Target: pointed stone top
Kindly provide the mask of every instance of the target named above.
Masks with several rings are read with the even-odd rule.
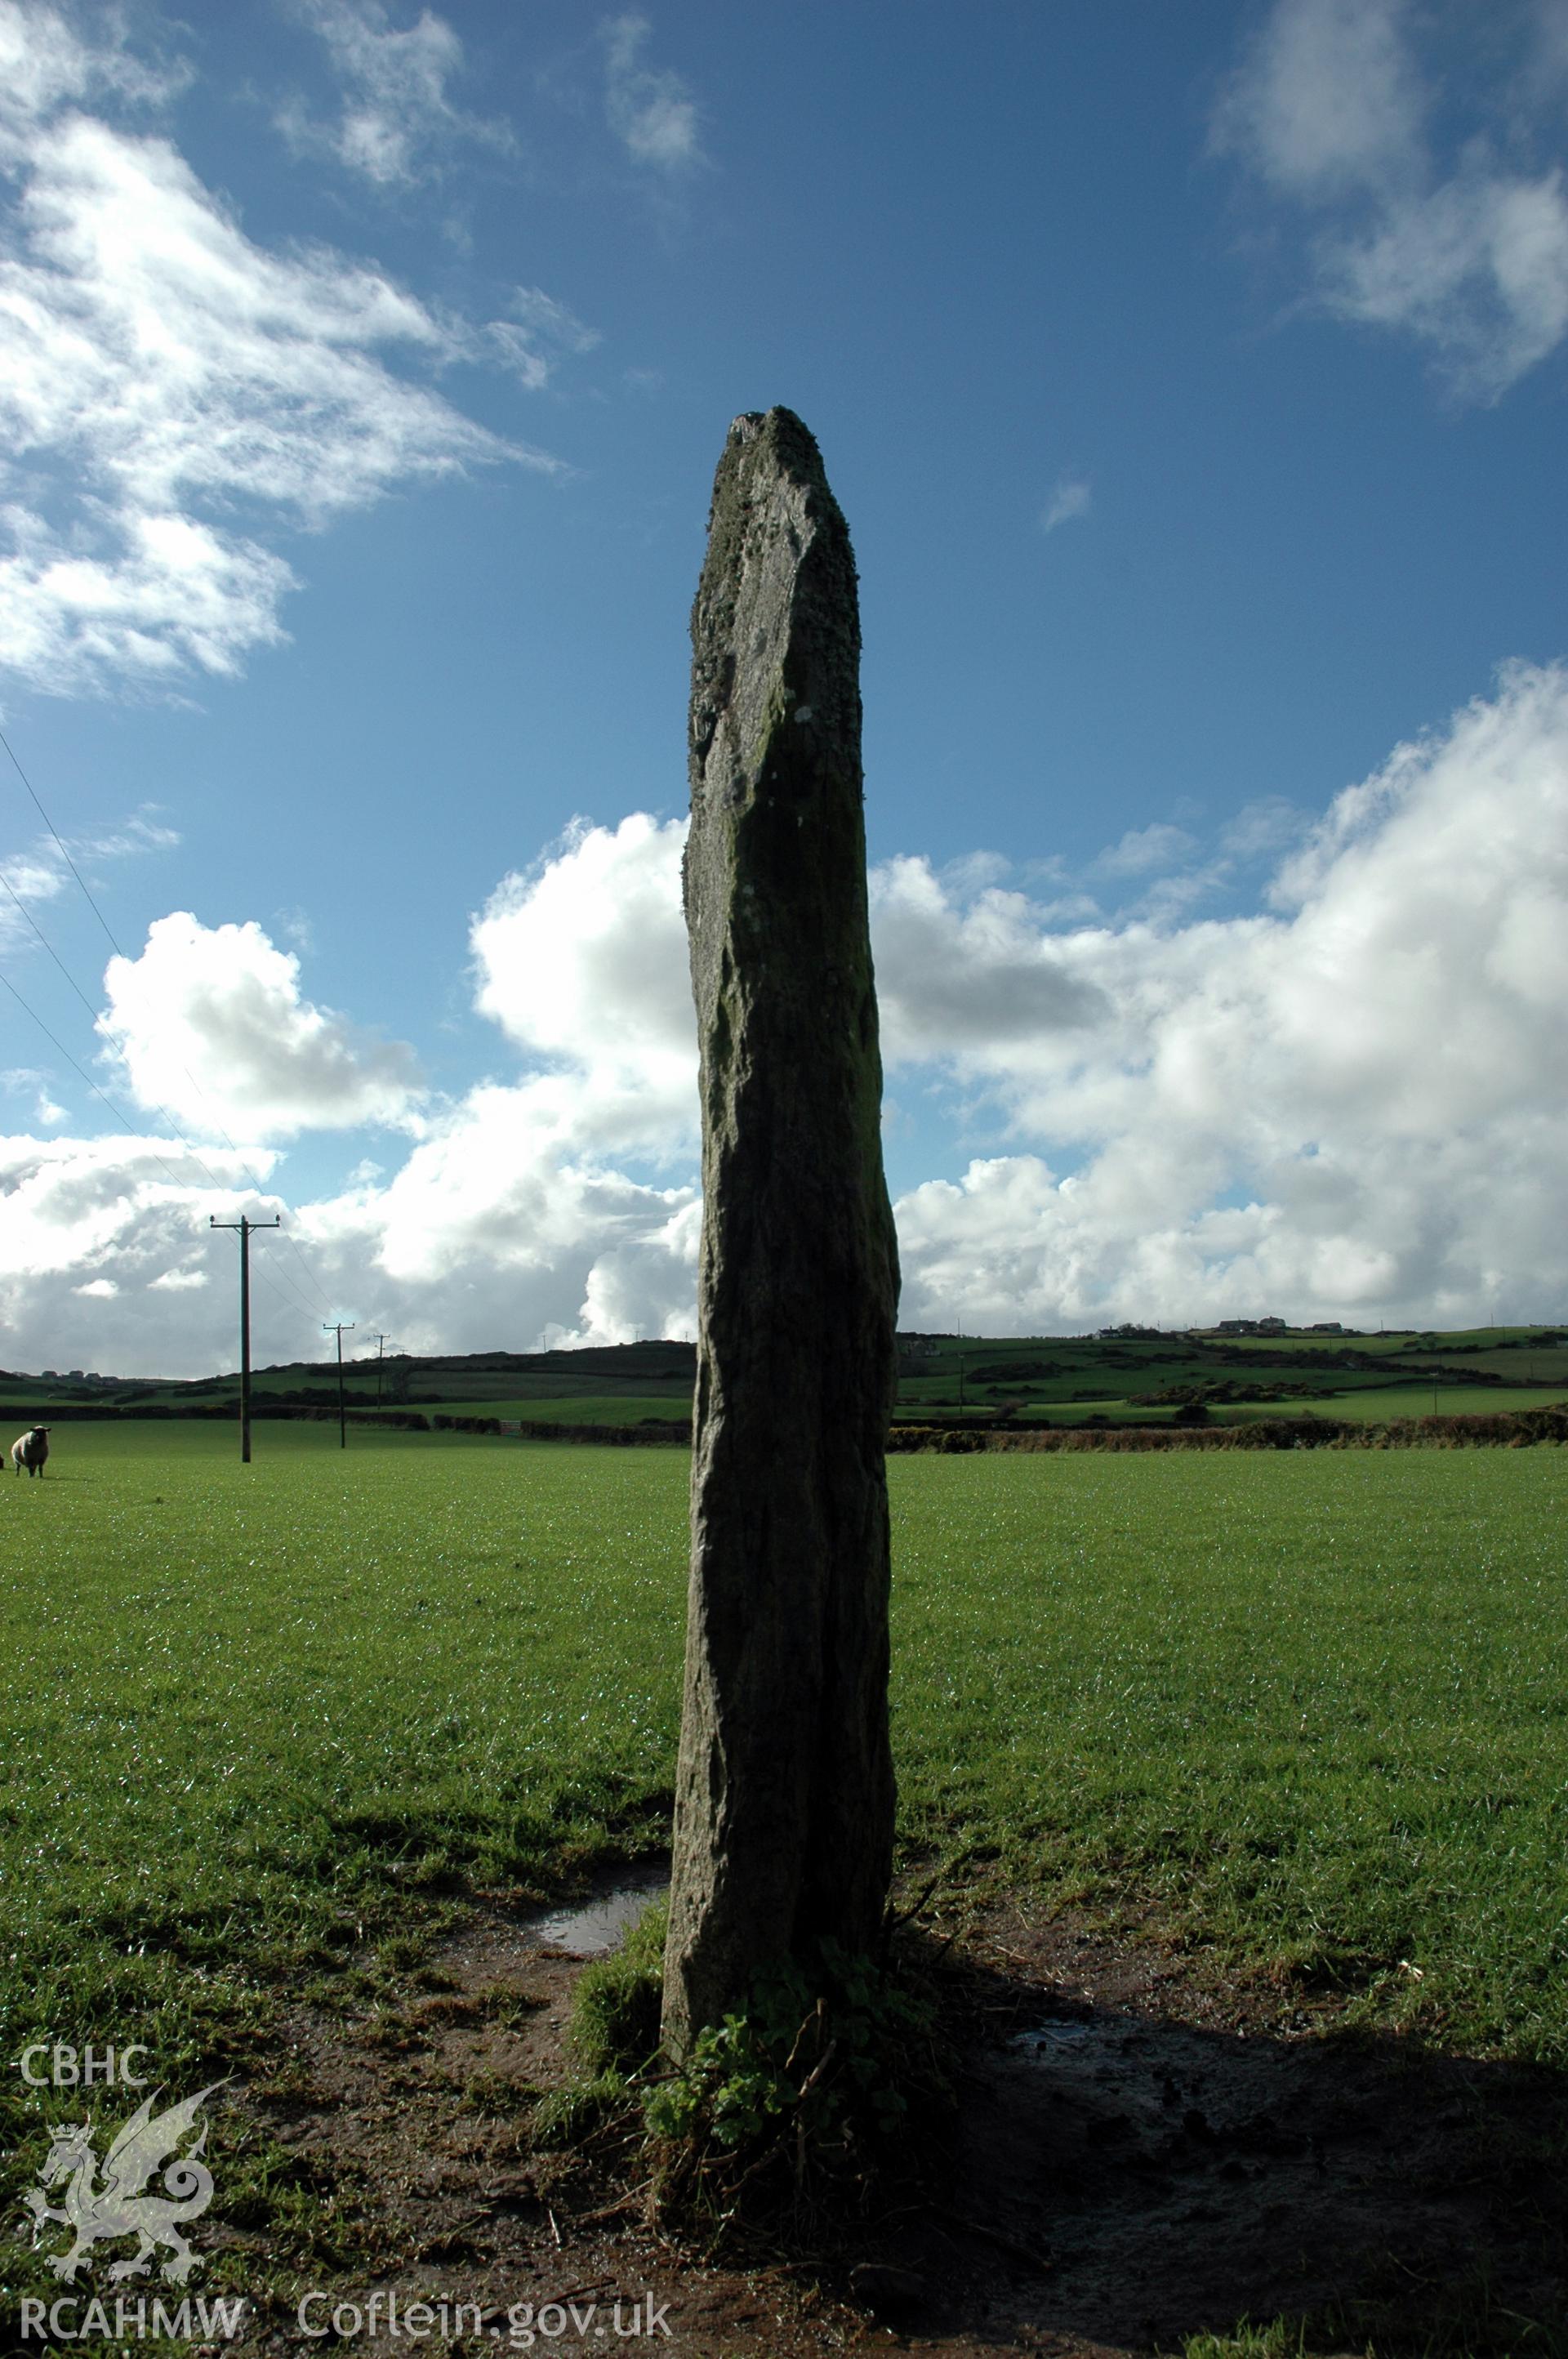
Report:
[[[789,408],[777,407],[767,411],[742,413],[732,421],[715,478],[715,507],[727,485],[741,485],[749,498],[764,484],[793,488],[805,495],[807,513],[825,508],[841,527],[841,516],[827,480],[817,441],[802,419]]]
[[[732,446],[766,442],[773,444],[781,460],[795,459],[798,470],[822,476],[822,462],[816,440],[795,413],[781,406],[763,412],[742,413],[733,420],[728,440]]]
[[[780,722],[815,727],[813,766],[820,770],[830,745],[838,748],[828,768],[860,788],[859,627],[855,563],[845,520],[831,490],[815,438],[796,415],[783,407],[741,415],[732,421],[714,479],[708,549],[691,618],[694,653],[690,747],[694,815],[712,789],[732,803],[746,801],[769,773],[782,785]]]

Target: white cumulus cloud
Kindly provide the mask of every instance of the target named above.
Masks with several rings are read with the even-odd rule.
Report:
[[[125,1138],[43,1139],[23,1136],[0,1139],[0,1317],[7,1332],[7,1359],[26,1370],[77,1365],[107,1371],[202,1373],[233,1362],[233,1294],[228,1286],[198,1326],[162,1292],[148,1299],[149,1286],[177,1287],[176,1272],[196,1274],[227,1239],[212,1240],[209,1217],[232,1218],[238,1202],[256,1211],[254,1195],[233,1192],[247,1182],[233,1151],[207,1146],[200,1157],[174,1143]],[[268,1306],[286,1299],[258,1268],[260,1298]],[[250,1158],[265,1179],[272,1158],[264,1152]]]
[[[952,905],[920,863],[883,877],[878,975],[892,1058],[942,1059],[968,1092],[989,1093],[1022,1152],[977,1164],[959,1186],[935,1181],[904,1201],[907,1315],[935,1316],[966,1262],[976,1278],[971,1316],[989,1315],[1000,1267],[1028,1321],[1078,1326],[1107,1316],[1189,1320],[1279,1295],[1281,1314],[1383,1311],[1433,1319],[1480,1316],[1503,1285],[1518,1304],[1552,1315],[1568,1288],[1568,1243],[1558,1234],[1554,1161],[1568,1147],[1568,1048],[1556,1012],[1568,982],[1568,674],[1520,666],[1427,741],[1400,747],[1375,777],[1339,796],[1313,836],[1276,874],[1273,914],[1161,929],[1147,922],[1054,933],[1019,898],[992,892],[968,911]],[[974,1006],[1048,969],[1054,1008],[1040,1023],[976,1032]]]
[[[298,1223],[314,1262],[359,1299],[373,1299],[405,1342],[460,1333],[476,1349],[482,1335],[508,1335],[525,1349],[551,1332],[585,1341],[624,1342],[636,1333],[689,1333],[695,1286],[696,1193],[689,1181],[663,1190],[630,1177],[579,1134],[580,1102],[568,1083],[544,1078],[516,1086],[481,1086],[431,1128],[393,1178],[299,1210]]]
[[[416,1064],[408,1047],[358,1037],[345,1019],[301,997],[298,958],[277,949],[254,921],[206,928],[187,911],[155,920],[140,957],[111,959],[103,978],[108,1005],[98,1027],[123,1061],[135,1096],[144,1106],[169,1109],[196,1130],[214,1124],[245,1140],[283,1138],[307,1130],[395,1122],[408,1112],[421,1087]]]
[[[695,1183],[696,1055],[678,891],[684,827],[635,814],[612,830],[580,824],[527,875],[505,878],[471,928],[476,1002],[502,1028],[528,1070],[421,1114],[418,1141],[394,1169],[364,1160],[337,1194],[293,1206],[270,1196],[305,1259],[303,1268],[284,1245],[253,1256],[258,1359],[315,1354],[328,1301],[414,1351],[691,1333],[699,1211]],[[23,1364],[83,1364],[200,1373],[232,1356],[232,1300],[211,1285],[208,1219],[258,1209],[232,1150],[134,1144],[21,1138],[0,1152],[14,1269],[0,1256],[0,1307]],[[406,1052],[363,1042],[301,995],[297,961],[277,951],[255,924],[207,929],[179,913],[154,927],[143,958],[113,965],[103,1029],[114,1037],[142,1099],[173,1107],[200,1144],[220,1121],[238,1137],[284,1137],[308,1125],[395,1119],[413,1084]],[[120,1286],[116,1300],[72,1290],[103,1277]],[[265,1180],[276,1158],[260,1149],[244,1159]],[[669,1169],[667,1181],[624,1167],[632,1160]]]
[[[535,873],[505,878],[472,928],[480,1009],[495,1019],[518,1046],[553,1062],[557,1094],[569,1093],[575,1134],[581,1141],[667,1154],[695,1137],[697,1052],[679,888],[685,821],[661,823],[639,812],[613,830],[579,824]]]
[[[879,865],[871,886],[884,1055],[900,1105],[992,1133],[993,1149],[898,1198],[906,1326],[1075,1332],[1124,1317],[1175,1323],[1249,1312],[1441,1325],[1504,1314],[1560,1318],[1568,1303],[1568,1247],[1559,1214],[1568,1111],[1568,668],[1515,665],[1482,697],[1329,803],[1315,825],[1265,799],[1223,830],[1276,864],[1256,912],[1221,919],[1076,920],[1060,901],[1037,902],[989,854],[938,869],[912,854]],[[402,1162],[363,1163],[340,1191],[281,1209],[322,1300],[305,1302],[287,1254],[258,1255],[258,1357],[315,1354],[327,1302],[417,1352],[691,1332],[698,1223],[695,1054],[678,885],[683,824],[636,813],[614,828],[579,824],[529,873],[504,880],[470,929],[475,998],[520,1058],[521,1071],[426,1113]],[[0,1143],[0,1308],[17,1364],[200,1371],[232,1358],[230,1263],[214,1261],[206,1220],[257,1206],[232,1152],[38,1136]],[[232,1124],[262,1107],[275,1136],[316,1121],[390,1119],[413,1084],[396,1052],[368,1050],[300,995],[297,969],[254,926],[204,929],[182,917],[115,981],[111,1007],[144,1079],[204,1137],[202,1107],[174,1060],[211,1086]]]
[[[336,1198],[301,1209],[300,1229],[336,1288],[375,1300],[405,1343],[459,1333],[473,1343],[502,1331],[523,1342],[618,1342],[692,1332],[699,1206],[691,1169],[697,1146],[696,1046],[679,896],[685,825],[633,813],[613,830],[580,822],[529,874],[506,877],[470,927],[476,1006],[497,1023],[532,1068],[516,1082],[486,1083],[427,1119],[421,1141],[389,1178],[373,1168]],[[629,1160],[676,1169],[667,1185],[625,1170]]]

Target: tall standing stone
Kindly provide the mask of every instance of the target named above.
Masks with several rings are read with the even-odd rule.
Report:
[[[690,754],[692,811],[684,893],[700,1046],[704,1187],[687,1660],[665,1995],[665,2038],[673,2054],[741,1999],[757,1968],[787,1955],[812,1963],[823,1936],[860,1952],[875,1944],[890,1882],[894,1796],[887,1714],[889,1541],[884,1448],[893,1391],[897,1260],[880,1143],[881,1063],[867,911],[856,574],[848,532],[811,434],[787,409],[736,419],[716,475],[706,560],[694,608]]]

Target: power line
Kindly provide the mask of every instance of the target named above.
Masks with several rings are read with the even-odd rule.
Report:
[[[90,1076],[24,997],[6,975],[0,970],[0,980],[67,1063],[72,1068],[90,1090],[103,1102],[121,1126],[141,1144],[155,1146],[154,1142],[140,1133],[97,1082]],[[182,1140],[199,1167],[216,1186],[222,1186],[187,1143]],[[155,1158],[178,1185],[189,1184],[155,1153]]]
[[[0,872],[0,882],[27,925],[84,1006],[96,1026],[98,1021],[97,1012],[38,926],[26,904],[4,874]]]
[[[0,730],[0,742],[61,854],[117,955],[124,955],[96,901],[76,866],[63,841],[59,836],[4,732]]]

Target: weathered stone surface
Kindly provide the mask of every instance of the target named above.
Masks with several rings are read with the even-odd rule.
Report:
[[[894,1792],[887,1723],[889,1546],[884,1450],[894,1378],[897,1251],[881,1166],[877,1018],[867,920],[856,575],[848,533],[811,435],[789,411],[738,419],[716,475],[707,559],[694,607],[690,758],[692,817],[684,885],[700,1043],[704,1192],[687,1666],[665,1997],[665,2038],[675,2054],[741,1997],[758,1966],[789,1954],[810,1961],[823,1935],[860,1951],[876,1942],[890,1877]]]

